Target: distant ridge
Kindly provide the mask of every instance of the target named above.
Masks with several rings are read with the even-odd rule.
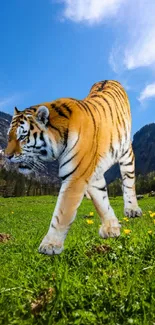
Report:
[[[135,165],[136,175],[143,174],[141,175],[147,174],[153,171],[155,171],[155,123],[151,123],[151,124],[146,125],[136,132],[133,138],[133,142],[132,142],[134,154],[135,154]],[[107,171],[105,175],[108,183],[114,181],[116,177],[117,178],[120,178],[120,173],[118,165],[116,164]]]

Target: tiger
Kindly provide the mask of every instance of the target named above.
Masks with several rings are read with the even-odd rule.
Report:
[[[91,199],[101,220],[101,225],[99,230],[99,234],[102,238],[115,237],[119,237],[121,226],[109,201],[106,181],[104,175],[107,170],[115,163],[119,163],[122,180],[122,185],[124,204],[124,214],[129,217],[141,216],[142,212],[137,202],[135,186],[135,160],[131,140],[131,118],[130,105],[127,93],[123,87],[118,81],[112,80],[106,80],[95,83],[90,90],[89,94],[84,99],[80,100],[72,98],[62,98],[32,106],[21,111],[15,107],[14,113],[8,133],[8,142],[5,151],[6,160],[16,163],[21,173],[27,174],[41,168],[43,162],[57,159],[59,164],[59,176],[62,180],[58,197],[49,228],[38,249],[40,253],[49,255],[56,254],[60,254],[64,248],[64,242],[69,229],[75,218],[79,207],[84,196],[85,195]]]

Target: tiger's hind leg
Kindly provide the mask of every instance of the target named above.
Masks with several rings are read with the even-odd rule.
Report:
[[[101,219],[102,224],[99,231],[99,235],[103,238],[114,237],[116,237],[120,235],[120,227],[121,227],[117,218],[111,206],[109,201],[106,183],[104,176],[102,179],[96,180],[91,183],[87,189],[87,191],[92,200],[97,211]]]
[[[135,160],[131,144],[129,148],[129,149],[123,154],[119,161],[121,175],[122,177],[123,186],[122,187],[123,191],[124,205],[124,214],[129,217],[134,217],[143,215],[142,214],[142,212],[138,205],[136,196],[135,185]]]

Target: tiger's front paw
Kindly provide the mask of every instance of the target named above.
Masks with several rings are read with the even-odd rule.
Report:
[[[40,245],[38,251],[40,252],[38,253],[49,255],[60,254],[63,250],[64,248],[62,243],[57,243],[51,240],[49,240],[45,237]]]
[[[100,227],[99,234],[102,238],[114,237],[118,237],[120,234],[120,230],[121,226],[118,221],[117,218],[116,219],[106,220],[106,222]]]
[[[38,252],[42,254],[49,255],[60,254],[63,250],[64,248],[62,247],[54,246],[51,244],[43,244],[45,245],[40,245],[38,251]]]
[[[137,206],[136,208],[132,207],[134,208],[130,207],[132,208],[125,208],[124,211],[125,216],[130,217],[128,218],[132,218],[142,216],[142,212],[141,208]]]

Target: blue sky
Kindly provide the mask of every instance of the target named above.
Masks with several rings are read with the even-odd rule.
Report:
[[[133,124],[132,135],[145,124],[155,122],[155,4],[153,0],[147,0],[147,7],[145,0],[137,0],[135,9],[135,0],[32,0],[4,0],[0,4],[0,110],[12,114],[15,105],[21,110],[26,107],[46,101],[50,101],[60,97],[73,97],[81,99],[87,95],[93,83],[101,80],[112,79],[120,81],[126,89],[130,99]]]

